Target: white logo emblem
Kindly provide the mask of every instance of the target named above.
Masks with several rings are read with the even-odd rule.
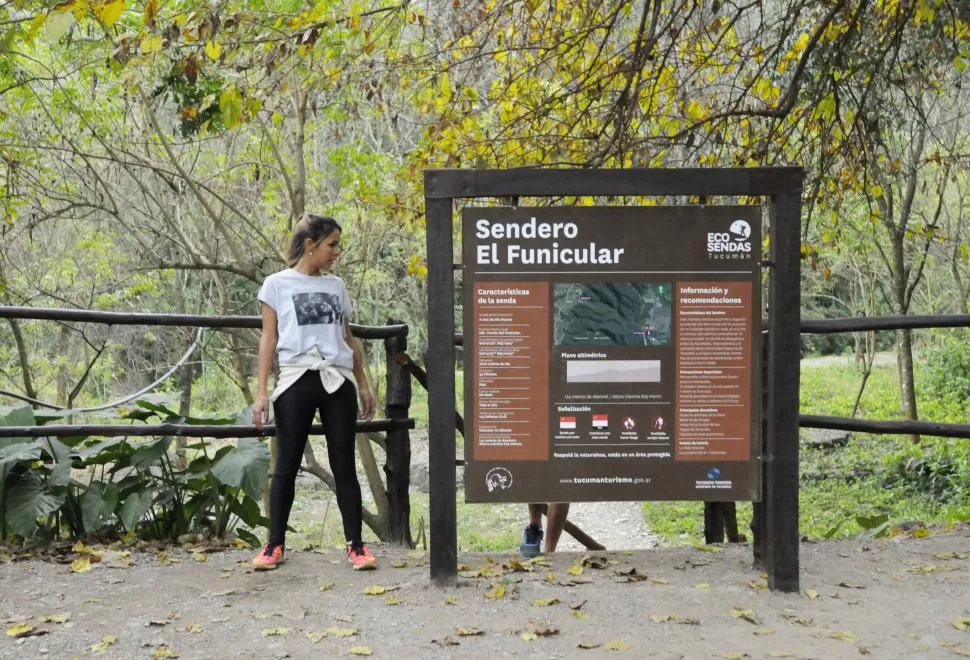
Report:
[[[730,226],[729,230],[735,240],[741,241],[746,240],[751,236],[751,228],[748,222],[739,219],[734,221]]]
[[[485,479],[487,490],[490,493],[496,490],[504,490],[508,489],[512,486],[513,480],[512,474],[506,467],[495,467],[488,471]]]

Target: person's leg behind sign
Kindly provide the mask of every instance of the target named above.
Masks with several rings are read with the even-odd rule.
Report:
[[[550,553],[555,552],[558,542],[567,519],[570,503],[549,503],[547,514],[548,522],[546,535],[542,529],[543,504],[538,503],[529,503],[529,523],[525,528],[523,534],[523,541],[520,547],[520,553],[526,557],[537,557],[541,552]],[[545,543],[543,547],[543,539],[545,539]]]

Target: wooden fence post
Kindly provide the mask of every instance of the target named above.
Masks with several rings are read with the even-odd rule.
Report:
[[[410,528],[409,483],[410,463],[411,457],[409,432],[405,427],[386,432],[386,461],[384,466],[388,503],[389,543],[414,547]],[[385,339],[386,381],[385,418],[391,419],[408,417],[412,394],[410,373],[409,375],[396,358],[407,351],[407,329],[399,334]],[[397,324],[402,322],[388,318],[388,324]]]

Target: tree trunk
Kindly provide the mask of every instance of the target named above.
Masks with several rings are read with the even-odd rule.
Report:
[[[193,383],[195,372],[195,363],[191,360],[187,360],[179,369],[180,395],[179,415],[184,417],[190,414]],[[186,452],[187,438],[179,436],[176,440],[176,449],[177,463],[182,470],[187,467],[187,457]]]
[[[897,330],[897,363],[899,376],[902,408],[902,413],[906,419],[917,420],[918,416],[915,386],[913,358],[912,335],[912,330]],[[910,435],[911,440],[915,443],[920,442],[920,435]]]
[[[28,398],[37,399],[37,393],[33,386],[29,362],[29,355],[23,337],[19,321],[16,319],[8,319],[14,339],[21,369],[24,386],[24,393]],[[2,262],[0,262],[0,292],[3,302],[8,305],[13,305],[13,301],[10,298],[4,272],[2,266]]]
[[[68,359],[70,348],[70,330],[67,325],[62,325],[59,334],[57,346],[57,356],[56,360],[59,364],[56,377],[57,387],[57,401],[63,405],[67,406],[71,405],[68,400],[71,390],[68,371]]]

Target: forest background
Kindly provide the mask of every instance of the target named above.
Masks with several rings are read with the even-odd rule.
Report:
[[[306,210],[335,216],[345,226],[345,251],[338,268],[356,302],[356,323],[379,325],[394,317],[407,323],[416,359],[427,336],[422,170],[431,167],[734,167],[795,165],[806,168],[802,238],[803,317],[967,313],[970,298],[968,194],[970,6],[957,0],[482,0],[360,1],[238,0],[69,0],[58,3],[6,0],[0,7],[0,303],[7,305],[234,315],[257,314],[256,292],[264,276],[283,268],[286,234]],[[0,325],[0,396],[7,424],[34,418],[27,402],[64,407],[73,421],[143,419],[151,413],[198,420],[235,420],[253,398],[257,333],[9,320]],[[123,446],[78,438],[73,444],[14,455],[11,443],[0,443],[0,531],[33,534],[90,533],[107,525],[160,537],[190,530],[203,509],[208,519],[259,521],[252,508],[263,453],[247,444],[232,471],[191,487],[232,496],[232,511],[212,501],[166,532],[151,522],[174,507],[163,485],[191,483],[185,469],[146,473],[154,494],[138,501],[129,468],[164,466],[169,444]],[[861,436],[835,452],[803,449],[803,531],[812,535],[845,535],[900,519],[949,520],[970,515],[970,447],[966,441]],[[842,365],[803,373],[802,412],[967,423],[970,406],[970,344],[966,330],[803,336],[805,353],[851,355]],[[698,512],[645,504],[645,515],[669,540],[697,537]],[[760,199],[681,198],[518,200],[522,204],[633,204],[760,203]],[[195,341],[200,348],[150,396],[91,412],[160,379]],[[226,446],[196,465],[196,478],[226,458]],[[373,382],[380,382],[381,346],[368,345]],[[87,481],[57,471],[58,464],[88,471]],[[485,548],[514,542],[488,537],[470,542]],[[893,366],[879,366],[878,351],[893,351]],[[419,397],[411,413],[424,425],[427,416]]]

